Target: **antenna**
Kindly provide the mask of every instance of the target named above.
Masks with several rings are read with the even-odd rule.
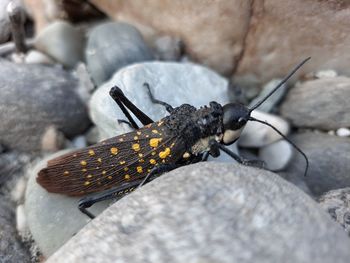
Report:
[[[312,58],[310,57],[309,57],[305,59],[294,68],[279,84],[264,98],[253,106],[249,111],[249,113],[250,113],[257,108],[265,101],[278,89],[285,83],[286,83],[295,72],[309,60]]]

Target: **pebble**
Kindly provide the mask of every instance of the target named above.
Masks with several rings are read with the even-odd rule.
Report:
[[[25,63],[30,64],[42,64],[51,65],[55,63],[52,59],[45,54],[39,51],[35,50],[30,50],[25,56],[24,61]]]
[[[336,77],[316,79],[297,84],[294,88],[291,89],[281,107],[281,113],[283,117],[291,121],[294,126],[298,127],[319,129],[327,131],[330,130],[336,130],[345,127],[350,127],[350,114],[346,114],[350,111],[350,104],[348,100],[350,97],[350,78],[341,76]]]
[[[141,189],[134,192],[113,205],[73,237],[52,256],[47,261],[48,263],[63,262],[169,262],[327,262],[348,262],[350,255],[350,241],[344,231],[324,213],[317,203],[297,188],[276,175],[264,170],[233,164],[201,163],[177,169],[155,180]]]
[[[65,139],[64,134],[57,129],[54,125],[49,125],[45,130],[42,136],[41,141],[41,147],[42,151],[47,152],[55,152],[63,148],[64,147]]]
[[[158,60],[167,61],[178,61],[180,60],[184,50],[184,45],[180,38],[171,36],[162,36],[155,39],[153,46],[154,52],[155,50],[155,55]]]
[[[291,145],[291,144],[284,140],[280,140],[278,141],[270,144],[263,147],[259,150],[259,159],[263,160],[267,165],[267,169],[274,171],[279,171],[284,169],[290,162],[292,158],[294,153],[294,149]]]
[[[84,35],[72,25],[65,21],[59,21],[59,20],[50,24],[44,29],[36,36],[35,45],[37,49],[50,57],[54,59],[58,62],[69,68],[73,68],[78,62],[83,60],[83,54],[85,43],[84,39]]]
[[[350,236],[350,187],[346,187],[348,188],[343,188],[330,191],[322,195],[318,200],[319,203],[324,210],[328,212],[333,219],[341,225]]]
[[[346,128],[340,128],[336,131],[336,135],[340,137],[349,137],[350,135],[350,129]]]
[[[324,193],[331,190],[350,186],[350,179],[349,175],[350,167],[350,142],[348,138],[343,138],[326,134],[306,132],[307,133],[294,134],[290,139],[299,147],[303,150],[309,159],[310,165],[308,173],[304,179],[314,195],[319,196]],[[294,157],[290,164],[286,170],[289,175],[303,177],[305,166],[305,160],[299,153],[295,153]]]
[[[100,85],[106,81],[118,70],[130,64],[138,62],[152,60],[153,58],[153,54],[147,46],[140,32],[133,26],[125,23],[117,22],[108,22],[97,26],[91,30],[88,37],[87,46],[85,52],[87,67],[96,85]]]
[[[319,71],[315,73],[315,77],[320,79],[323,78],[333,78],[338,76],[337,72],[334,70],[321,70],[323,71]]]
[[[239,146],[243,147],[258,148],[268,145],[281,139],[281,136],[268,126],[257,122],[252,121],[248,121],[248,122],[241,135],[237,142]],[[283,135],[287,135],[289,133],[290,127],[287,121],[282,118],[278,116],[256,110],[251,113],[251,116],[255,118],[260,120],[265,121],[272,125],[280,131]]]
[[[259,111],[267,112],[267,113],[271,112],[282,99],[285,95],[287,90],[287,87],[284,83],[281,87],[260,106],[258,108]],[[250,109],[254,106],[268,95],[281,81],[281,79],[274,79],[270,81],[262,88],[262,90],[260,93],[254,100],[250,102],[249,107]]]
[[[7,148],[20,150],[26,152],[37,152],[41,151],[42,145],[42,137],[48,127],[53,125],[67,137],[71,137],[85,131],[89,124],[89,120],[86,107],[76,92],[77,82],[70,74],[63,70],[58,68],[39,65],[16,64],[2,60],[0,63],[0,92],[0,135],[1,141]]]
[[[91,220],[86,215],[82,214],[78,208],[79,197],[70,197],[62,195],[49,193],[39,185],[36,182],[37,173],[41,169],[46,166],[47,161],[53,158],[68,152],[69,151],[61,151],[49,156],[48,156],[40,162],[34,167],[28,171],[29,175],[25,199],[25,213],[30,231],[36,243],[39,247],[44,256],[49,256],[79,231],[84,226]],[[105,202],[101,202],[93,206],[90,210],[96,215],[100,214],[109,204],[108,200]]]

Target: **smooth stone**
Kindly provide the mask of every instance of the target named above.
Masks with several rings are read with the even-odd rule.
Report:
[[[268,145],[281,139],[281,136],[268,126],[257,122],[252,121],[248,121],[238,141],[237,142],[239,146],[244,147],[259,148]],[[272,125],[280,131],[283,135],[287,135],[289,133],[290,127],[287,121],[282,118],[278,116],[263,112],[261,112],[258,110],[254,110],[250,115],[255,118],[260,120],[265,121]]]
[[[328,212],[333,219],[341,225],[342,225],[346,232],[350,235],[350,188],[348,187],[346,188],[338,189],[330,191],[322,195],[318,200],[319,203],[324,210]]]
[[[350,78],[346,77],[340,76],[338,77],[317,79],[308,81],[298,84],[293,88],[291,89],[281,107],[281,113],[283,117],[291,121],[294,126],[301,127],[325,130],[335,130],[344,127],[350,127],[350,104],[348,100],[350,97]]]
[[[323,70],[319,71],[315,73],[315,77],[320,79],[321,78],[332,78],[338,76],[337,72],[334,70]]]
[[[141,189],[132,193],[113,205],[78,233],[46,261],[50,263],[61,262],[166,262],[326,262],[348,262],[350,255],[350,241],[342,229],[321,209],[317,203],[297,188],[274,174],[263,170],[232,164],[206,163],[183,167],[155,180]]]
[[[282,99],[287,91],[287,87],[284,83],[281,87],[260,106],[258,108],[259,111],[267,112],[271,112]],[[281,79],[274,79],[270,81],[262,88],[262,90],[260,93],[255,99],[250,102],[249,107],[250,109],[254,106],[268,95],[281,81]]]
[[[49,57],[45,54],[39,51],[35,50],[30,50],[26,55],[24,61],[25,59],[25,63],[30,64],[45,64],[50,65],[54,64],[54,61]]]
[[[11,34],[11,26],[7,11],[7,5],[11,2],[13,2],[13,0],[3,0],[1,1],[0,2],[0,44],[3,43],[7,42],[10,38]]]
[[[109,94],[110,88],[116,85],[122,89],[124,93],[129,99],[152,119],[156,121],[168,115],[164,107],[160,105],[156,105],[151,102],[146,89],[143,85],[146,81],[150,85],[152,92],[157,99],[164,101],[175,107],[185,103],[198,107],[209,104],[209,102],[215,100],[223,105],[228,102],[227,91],[228,91],[227,80],[220,76],[216,73],[202,66],[194,64],[184,64],[172,62],[146,62],[129,66],[119,71],[107,82],[98,88],[91,97],[90,104],[90,115],[99,130],[100,139],[105,139],[131,131],[130,127],[124,123],[118,124],[117,119],[127,120],[125,116]],[[218,160],[227,161],[232,161],[226,154],[222,154]],[[237,152],[236,145],[230,145],[230,149]],[[136,122],[141,126],[140,122]]]
[[[0,60],[0,119],[1,123],[0,128],[0,143],[11,149],[15,149],[26,152],[41,152],[42,138],[48,126],[54,126],[68,137],[84,132],[90,123],[88,116],[86,107],[76,92],[77,82],[68,72],[58,68],[39,65],[15,64],[4,60]]]
[[[349,175],[350,167],[350,142],[348,138],[343,138],[326,134],[308,132],[294,135],[290,138],[308,157],[310,164],[309,170],[307,175],[304,179],[314,195],[318,196],[330,190],[335,189],[342,188],[350,186],[350,179]],[[286,170],[289,175],[302,177],[305,169],[305,159],[297,152]]]
[[[31,262],[31,257],[29,251],[27,251],[23,243],[19,240],[17,232],[15,226],[16,219],[14,210],[15,204],[11,204],[9,200],[5,197],[1,195],[0,198],[0,257],[1,255],[0,262],[13,263],[23,262],[24,263]]]
[[[78,208],[78,203],[81,197],[71,197],[58,194],[50,193],[41,187],[36,181],[37,174],[41,169],[45,167],[48,160],[67,152],[69,151],[61,151],[45,158],[29,171],[29,177],[25,199],[25,213],[27,218],[28,226],[33,238],[40,249],[44,256],[48,256],[55,252],[60,247],[79,231],[83,227],[91,220],[86,215],[82,214]],[[107,201],[98,203],[88,210],[97,215],[100,213],[108,206],[109,202]]]
[[[100,25],[93,28],[89,34],[85,54],[88,69],[96,85],[100,85],[106,81],[117,71],[123,67],[138,62],[151,60],[153,59],[153,55],[145,43],[143,38],[139,31],[133,26],[125,23],[113,22],[109,22]]]
[[[290,162],[292,158],[294,153],[294,148],[291,146],[292,145],[283,139],[263,147],[259,150],[259,159],[263,160],[267,164],[267,168],[270,170],[275,171],[279,171],[284,169]]]
[[[335,131],[337,132],[335,132],[337,136],[342,137],[349,137],[350,135],[350,129],[346,128],[339,128],[339,129]]]
[[[168,36],[162,36],[157,38],[156,38],[153,44],[153,48],[155,52],[156,55],[155,55],[158,60],[169,61],[179,61],[183,53],[184,45],[180,38],[176,37]]]
[[[84,35],[72,25],[65,21],[55,21],[49,25],[36,36],[35,47],[40,51],[48,55],[54,59],[58,62],[69,68],[74,67],[78,62],[83,60],[83,51],[85,43]]]

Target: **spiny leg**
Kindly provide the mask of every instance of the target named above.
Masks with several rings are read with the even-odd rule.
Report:
[[[135,121],[130,114],[127,109],[129,109],[140,121],[143,125],[147,125],[154,122],[151,118],[150,118],[138,108],[127,98],[119,87],[115,86],[113,87],[112,87],[109,93],[110,95],[120,108],[129,121],[131,125],[134,129],[138,129],[139,128]]]
[[[169,104],[165,102],[159,100],[154,97],[151,91],[150,87],[148,83],[144,83],[143,85],[148,91],[148,93],[152,103],[157,104],[159,104],[165,107],[168,112],[171,113],[173,111],[173,107]]]

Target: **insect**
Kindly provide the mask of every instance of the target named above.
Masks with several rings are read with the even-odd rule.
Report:
[[[71,152],[48,161],[47,167],[38,172],[37,182],[49,192],[64,194],[70,196],[84,196],[79,203],[79,210],[91,218],[95,216],[87,209],[95,203],[104,200],[113,198],[118,199],[162,174],[181,166],[201,161],[206,161],[209,155],[216,157],[223,151],[239,163],[254,166],[262,166],[262,162],[254,160],[245,160],[231,151],[226,147],[237,140],[248,121],[260,122],[271,127],[304,156],[306,163],[305,176],[309,165],[307,157],[296,145],[269,123],[251,117],[251,112],[257,108],[288,80],[310,57],[299,64],[263,99],[250,109],[240,103],[230,103],[223,106],[216,102],[210,102],[209,106],[205,106],[197,109],[187,103],[175,108],[165,102],[158,100],[154,97],[148,84],[144,83],[152,102],[163,105],[170,114],[164,118],[155,122],[133,104],[118,87],[113,87],[110,92],[111,96],[119,106],[127,118],[134,131],[108,139],[92,146]],[[133,113],[144,126],[140,128],[131,116],[129,110]]]

